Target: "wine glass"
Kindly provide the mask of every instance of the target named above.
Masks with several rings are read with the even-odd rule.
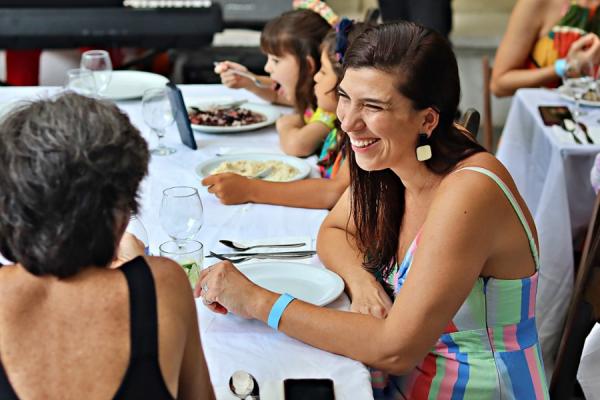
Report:
[[[164,146],[162,139],[165,134],[165,129],[174,122],[174,117],[172,108],[168,96],[167,88],[153,88],[145,91],[142,100],[142,112],[144,121],[158,137],[158,147],[152,150],[150,153],[161,156],[167,155],[177,152],[172,148]]]
[[[584,95],[591,90],[595,90],[595,69],[593,64],[587,60],[572,60],[569,64],[569,69],[573,68],[574,70],[578,71],[578,76],[574,77],[567,74],[563,79],[563,84],[567,89],[569,94],[573,97],[575,104],[573,115],[575,122],[578,122],[579,117],[588,114],[580,109],[580,103]]]
[[[86,96],[93,96],[96,92],[95,81],[91,71],[78,68],[75,69],[69,69],[66,74],[65,89],[70,90],[76,93]]]
[[[104,50],[91,50],[83,53],[81,59],[80,68],[86,70],[91,71],[94,77],[96,89],[96,94],[100,96],[107,88],[110,82],[112,74],[112,65],[109,53]]]
[[[197,190],[193,187],[181,186],[164,189],[159,213],[159,217],[161,225],[167,234],[175,241],[187,239],[193,239],[203,225],[203,206]]]

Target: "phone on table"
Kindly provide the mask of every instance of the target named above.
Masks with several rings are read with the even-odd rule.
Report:
[[[333,380],[329,379],[284,379],[284,396],[285,400],[303,400],[307,399],[314,400],[335,400],[334,387]]]
[[[182,143],[194,150],[198,148],[193,133],[184,100],[180,90],[174,83],[170,82],[166,84],[168,90],[168,94],[173,114],[180,136]]]
[[[565,106],[539,106],[538,108],[544,125],[548,126],[557,125],[561,126],[563,120],[568,119],[573,120],[573,117],[569,109]]]

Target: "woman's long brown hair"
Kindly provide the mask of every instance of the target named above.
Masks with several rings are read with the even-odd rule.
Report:
[[[298,81],[295,90],[295,109],[301,116],[308,107],[315,109],[317,104],[314,92],[314,83],[313,76],[320,68],[320,46],[323,39],[332,27],[320,15],[310,10],[302,9],[287,12],[268,22],[261,33],[260,45],[263,52],[281,57],[286,54],[290,54],[294,56],[299,65]],[[307,57],[314,59],[314,71],[311,67]]]
[[[454,118],[457,111],[460,97],[460,85],[456,59],[448,41],[436,32],[416,24],[407,22],[393,22],[369,28],[353,41],[345,55],[344,69],[372,68],[397,75],[396,88],[399,93],[411,100],[414,110],[421,110],[431,107],[439,112],[439,122],[429,138],[433,157],[425,163],[429,170],[440,175],[446,174],[454,168],[458,162],[474,154],[485,150],[465,132],[455,127]],[[398,263],[398,245],[400,230],[405,209],[405,187],[397,175],[388,169],[380,171],[364,171],[357,165],[353,151],[348,148],[350,164],[351,188],[351,212],[357,231],[356,239],[359,250],[365,255],[363,266],[384,281],[388,276],[394,264]],[[398,135],[404,134],[399,126]]]

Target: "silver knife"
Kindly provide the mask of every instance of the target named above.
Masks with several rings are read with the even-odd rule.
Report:
[[[297,251],[273,252],[257,252],[251,253],[247,252],[225,253],[214,253],[223,257],[234,257],[267,256],[311,256],[316,254],[316,250],[301,250]],[[211,254],[205,257],[213,257]]]

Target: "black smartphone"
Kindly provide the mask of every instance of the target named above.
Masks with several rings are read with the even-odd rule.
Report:
[[[173,82],[167,83],[168,90],[168,94],[174,117],[180,136],[182,143],[194,150],[198,148],[193,133],[186,106],[180,90]]]
[[[570,110],[565,106],[539,106],[538,108],[543,121],[544,125],[548,126],[557,125],[561,125],[564,119],[573,119]]]
[[[329,379],[284,379],[284,396],[285,400],[304,400],[308,399],[313,400],[334,400],[335,398],[333,380]]]

